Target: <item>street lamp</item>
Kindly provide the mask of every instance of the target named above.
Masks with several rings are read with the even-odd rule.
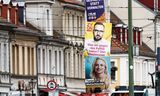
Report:
[[[29,85],[32,90],[32,95],[33,96],[34,96],[33,93],[34,94],[33,90],[35,87],[36,83],[37,82],[33,80],[35,79],[32,79],[29,81]]]

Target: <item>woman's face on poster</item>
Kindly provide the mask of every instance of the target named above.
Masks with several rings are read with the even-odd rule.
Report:
[[[99,59],[95,62],[95,64],[94,68],[96,69],[94,69],[97,74],[101,74],[105,72],[106,68],[106,64],[103,60]]]

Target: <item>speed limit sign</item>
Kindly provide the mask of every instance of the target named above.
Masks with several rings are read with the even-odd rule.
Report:
[[[49,82],[48,80],[47,87],[49,90],[55,90],[57,86],[57,84],[54,80],[50,80]]]

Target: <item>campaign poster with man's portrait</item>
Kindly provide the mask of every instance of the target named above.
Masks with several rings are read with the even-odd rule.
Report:
[[[86,24],[85,41],[85,46],[84,50],[87,52],[89,56],[110,56],[110,52],[111,40],[111,35],[112,37],[111,33],[112,25],[111,23],[93,22],[87,22]]]

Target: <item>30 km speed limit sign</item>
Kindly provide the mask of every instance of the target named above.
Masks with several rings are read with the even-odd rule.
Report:
[[[57,84],[54,80],[50,80],[49,82],[48,80],[47,87],[49,90],[55,90],[57,86]]]

